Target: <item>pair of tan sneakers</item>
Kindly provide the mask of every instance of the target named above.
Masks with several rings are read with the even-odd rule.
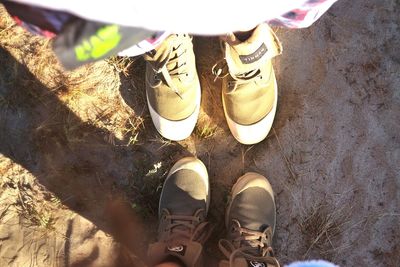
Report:
[[[251,36],[246,41],[241,41],[233,34],[227,35],[223,42],[223,50],[225,58],[214,66],[213,73],[218,77],[222,78],[222,99],[225,116],[231,132],[238,141],[244,144],[254,144],[264,140],[271,128],[277,107],[277,86],[271,59],[282,53],[282,46],[271,28],[266,24],[260,24],[254,30]],[[201,89],[195,63],[195,56],[193,50],[192,38],[186,34],[175,34],[170,36],[156,49],[144,55],[147,61],[146,74],[146,95],[151,117],[156,128],[163,137],[177,141],[187,138],[192,132],[196,124],[199,115],[201,98]]]

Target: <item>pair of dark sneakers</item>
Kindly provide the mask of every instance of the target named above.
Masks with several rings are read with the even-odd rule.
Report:
[[[154,266],[169,257],[174,257],[184,263],[187,267],[194,266],[203,266],[203,245],[211,233],[210,224],[206,221],[210,200],[210,190],[206,166],[198,159],[189,157],[180,160],[172,167],[165,181],[159,204],[159,219],[158,242],[150,245],[148,252],[149,263]],[[227,238],[219,240],[219,248],[227,259],[220,261],[219,266],[246,267],[256,267],[279,266],[278,262],[275,258],[271,247],[276,221],[276,211],[273,193],[270,183],[265,177],[257,173],[249,172],[240,177],[232,188],[231,199],[226,211],[225,222],[227,230]]]

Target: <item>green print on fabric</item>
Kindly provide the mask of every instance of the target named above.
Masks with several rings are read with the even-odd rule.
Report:
[[[83,40],[81,44],[75,47],[76,60],[81,61],[85,61],[89,59],[98,59],[107,54],[107,53],[118,45],[122,37],[119,31],[119,25],[110,25],[98,29],[95,35],[93,35],[88,39]]]

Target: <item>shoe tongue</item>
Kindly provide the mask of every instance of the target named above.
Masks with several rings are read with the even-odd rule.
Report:
[[[276,266],[267,263],[267,262],[251,260],[246,260],[247,266],[245,267],[249,266],[247,267],[274,267]]]
[[[188,221],[178,220],[172,220],[172,223],[181,224],[176,226],[171,230],[173,235],[175,235],[179,240],[179,238],[183,239],[183,238],[187,239],[187,235],[186,237],[185,234],[180,234],[183,232],[190,233],[187,225]]]
[[[153,68],[158,69],[162,67],[169,59],[171,52],[174,40],[176,39],[176,35],[171,35],[162,42],[159,47],[149,52],[144,55],[145,60],[149,62],[153,67]]]
[[[261,255],[260,249],[257,245],[253,245],[254,242],[257,242],[255,241],[241,241],[245,244],[243,245],[246,246],[253,247],[250,249],[248,249],[247,248],[246,253],[254,256],[260,256],[260,253]]]
[[[260,68],[268,60],[282,53],[282,47],[278,39],[270,27],[265,24],[260,24],[254,31],[252,35],[244,42],[239,42],[237,38],[232,38],[236,41],[229,41],[225,42],[225,56],[231,74],[235,75],[248,72]]]
[[[234,261],[233,266],[230,266],[228,261],[226,260],[220,261],[219,266],[220,267],[276,267],[273,265],[269,264],[266,262],[260,261],[248,260],[244,258],[236,258]]]
[[[182,242],[177,242],[169,245],[163,242],[158,242],[150,245],[148,251],[148,255],[149,265],[153,266],[160,263],[165,258],[170,255],[177,257],[183,261],[186,266],[198,266],[202,252],[202,246],[200,243],[196,242],[182,240]]]

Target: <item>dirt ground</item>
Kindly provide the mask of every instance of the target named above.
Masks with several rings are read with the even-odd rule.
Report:
[[[274,60],[279,89],[278,109],[273,129],[266,140],[254,146],[238,144],[230,134],[223,116],[219,82],[213,82],[211,66],[222,57],[217,38],[195,37],[194,42],[203,95],[202,109],[197,128],[189,139],[181,142],[171,142],[160,137],[152,125],[144,99],[144,61],[140,58],[126,59],[114,58],[69,72],[64,72],[51,52],[49,42],[32,36],[13,24],[1,7],[0,14],[0,266],[133,266],[143,266],[139,259],[144,257],[148,243],[155,240],[157,225],[157,204],[163,180],[168,170],[175,161],[186,155],[194,155],[203,160],[209,171],[212,194],[212,202],[209,217],[216,228],[206,247],[208,266],[215,266],[222,255],[217,248],[217,242],[224,234],[223,218],[225,206],[231,186],[240,175],[248,171],[256,171],[268,177],[275,191],[278,215],[274,249],[281,264],[303,259],[324,258],[342,266],[400,266],[400,55],[398,51],[400,44],[400,2],[396,0],[341,0],[311,28],[299,30],[275,29],[284,46],[284,54]]]

